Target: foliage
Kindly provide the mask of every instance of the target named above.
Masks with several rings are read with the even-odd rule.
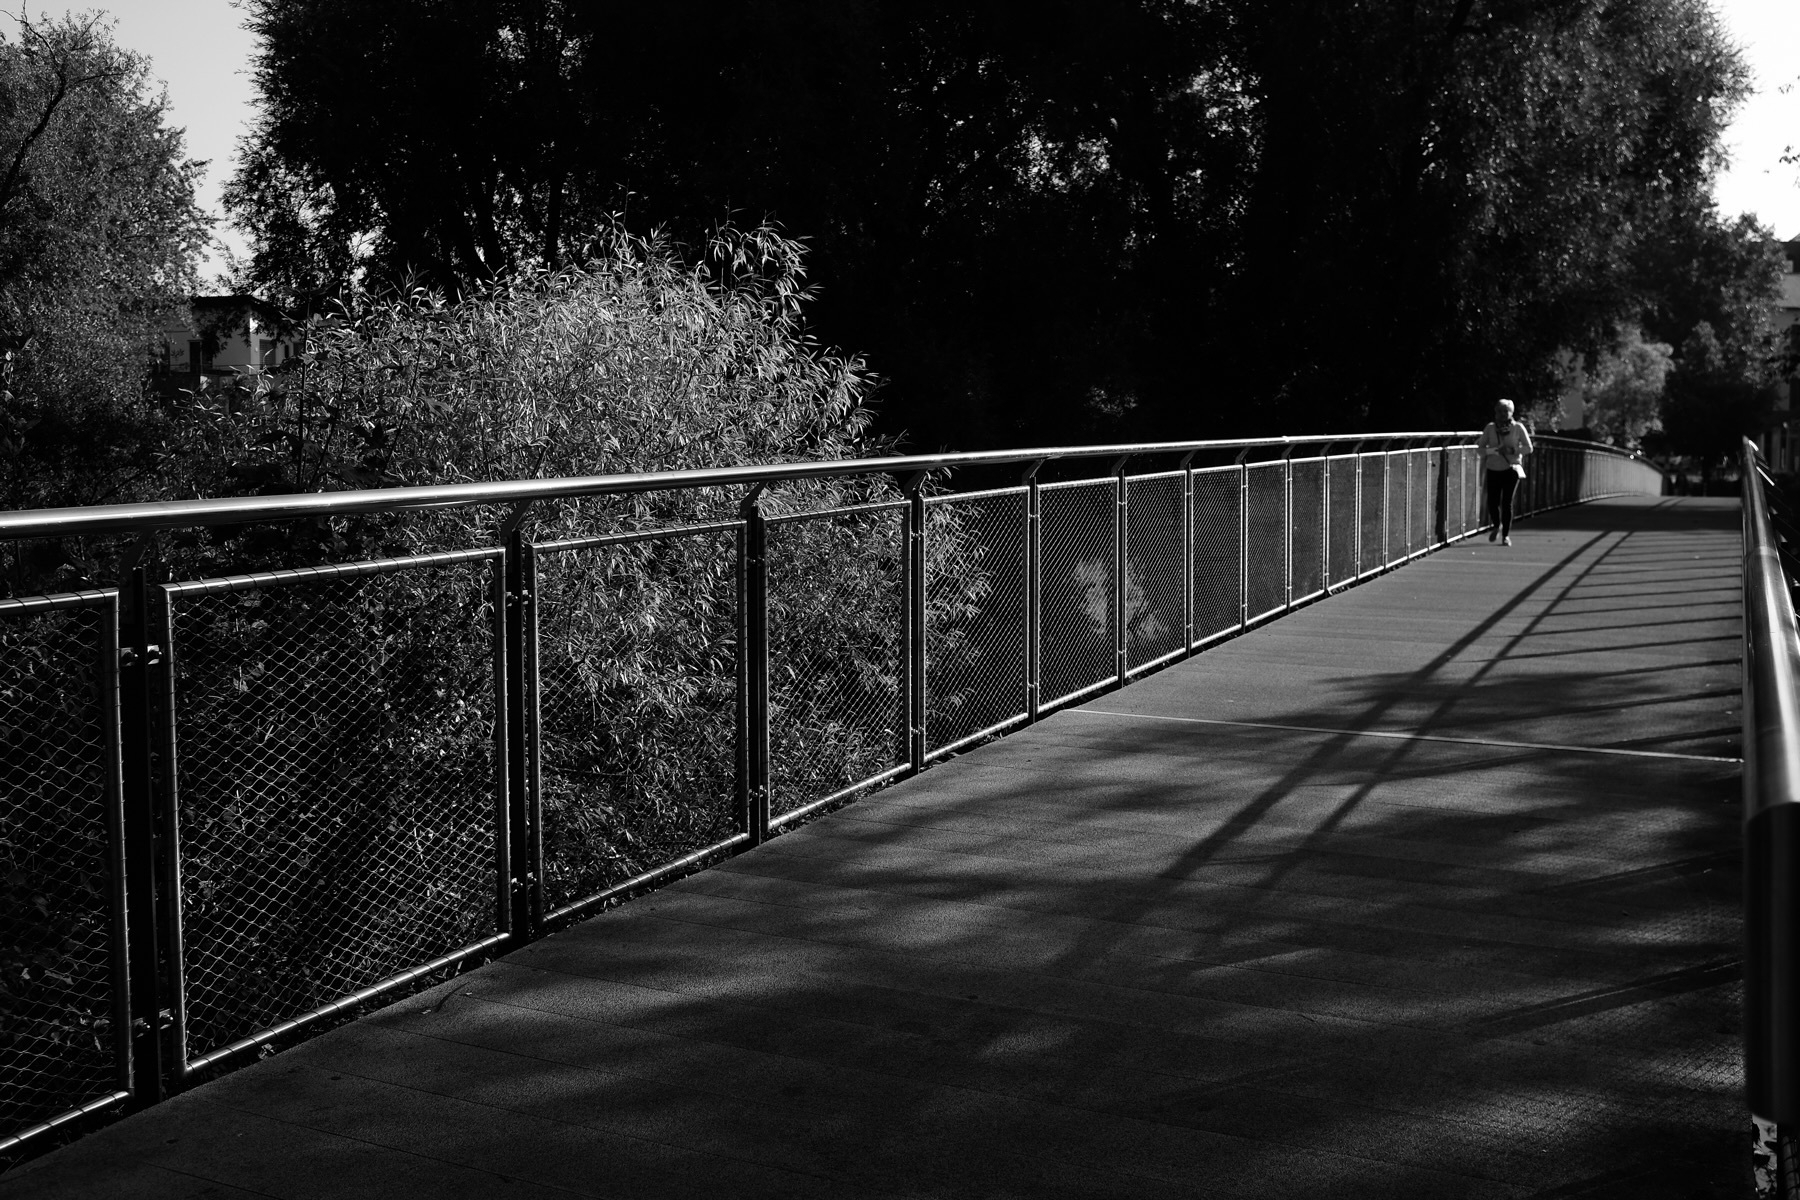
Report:
[[[1744,352],[1721,340],[1707,321],[1700,321],[1681,347],[1669,383],[1664,412],[1665,439],[1659,450],[1698,458],[1706,472],[1715,464],[1737,458],[1743,437],[1755,437],[1767,429],[1773,418],[1779,393],[1765,361],[1757,371],[1737,357]]]
[[[586,262],[556,270],[530,265],[450,298],[421,286],[399,295],[356,294],[311,325],[304,352],[291,369],[199,395],[169,453],[183,456],[195,492],[214,494],[547,477],[721,466],[814,457],[854,457],[863,451],[871,383],[858,360],[825,353],[805,334],[800,308],[808,297],[800,246],[766,228],[718,231],[691,265],[671,243],[610,230]],[[658,519],[708,510],[718,499],[675,492],[656,498]],[[571,504],[534,514],[538,530],[592,526]],[[642,500],[627,520],[650,518]]]
[[[567,476],[857,456],[866,453],[869,381],[857,361],[824,353],[805,333],[800,310],[808,297],[800,245],[767,228],[718,231],[688,259],[672,244],[608,228],[578,265],[528,264],[450,297],[421,286],[394,297],[359,292],[315,323],[293,368],[196,396],[177,442],[191,488],[204,494]],[[576,897],[727,834],[734,768],[736,553],[732,538],[714,534],[541,550],[538,594],[543,715],[546,884],[554,903]],[[808,731],[808,753],[853,775],[870,750],[862,734],[831,714],[830,680],[867,687],[880,577],[897,569],[899,548],[878,537],[844,537],[828,523],[800,522],[788,579],[818,619],[775,624],[820,664],[819,689],[796,696],[785,728]],[[221,543],[193,537],[171,549],[201,571],[493,544],[499,513],[465,510],[230,533]],[[525,516],[528,537],[540,543],[735,518],[740,495],[700,489],[542,503]],[[884,494],[885,479],[791,485],[766,498],[773,511],[867,501]],[[430,697],[407,698],[381,683],[394,721]],[[474,696],[482,687],[478,670],[436,695]],[[422,637],[455,622],[415,616],[408,623]],[[285,697],[255,689],[278,714]],[[244,646],[241,657],[267,657],[274,649]]]
[[[558,1],[474,6],[409,0],[252,0],[264,114],[234,183],[232,206],[260,246],[247,282],[320,295],[360,270],[389,278],[413,269],[449,291],[523,261],[555,266],[617,212],[691,236],[731,208],[772,216],[810,241],[825,291],[815,319],[828,341],[864,348],[892,383],[881,425],[920,444],[960,446],[1298,427],[1436,426],[1503,393],[1535,400],[1554,391],[1558,352],[1597,353],[1617,327],[1637,322],[1671,346],[1755,281],[1729,253],[1697,277],[1669,249],[1718,244],[1722,226],[1705,201],[1725,118],[1745,87],[1744,69],[1703,0],[1380,0],[1349,6],[1333,0],[1059,0],[1049,6],[994,0],[952,7],[910,0],[788,4],[691,0],[619,11]]]
[[[1605,346],[1584,369],[1577,370],[1573,391],[1582,401],[1586,428],[1606,443],[1636,449],[1647,432],[1660,428],[1665,382],[1673,366],[1674,347],[1645,339],[1642,330],[1634,326],[1619,331],[1611,345]]]
[[[141,386],[149,337],[183,309],[209,225],[193,198],[199,165],[184,158],[181,133],[166,126],[166,100],[153,90],[145,59],[117,46],[98,16],[21,21],[17,40],[0,40],[0,355],[0,501],[14,507],[139,498],[149,463],[145,449],[156,421],[142,400]]]

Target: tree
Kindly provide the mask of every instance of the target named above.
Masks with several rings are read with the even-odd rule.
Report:
[[[0,39],[0,354],[0,448],[6,503],[13,507],[132,498],[132,483],[150,463],[152,416],[140,399],[150,337],[184,307],[210,226],[193,196],[200,165],[184,158],[181,132],[166,126],[166,100],[152,90],[145,60],[114,44],[99,16],[21,20],[17,39]]]
[[[1209,0],[738,2],[702,0],[614,8],[568,1],[250,0],[265,110],[230,195],[261,247],[246,283],[325,292],[356,270],[395,279],[412,270],[451,290],[520,262],[558,263],[610,212],[689,240],[730,209],[772,218],[809,243],[821,294],[815,326],[830,343],[858,348],[889,381],[881,422],[924,446],[1283,428],[1439,424],[1503,391],[1530,400],[1553,390],[1559,351],[1595,352],[1650,304],[1644,257],[1700,226],[1724,117],[1745,86],[1744,71],[1703,0]]]
[[[1134,407],[1155,343],[1189,340],[1225,257],[1233,183],[1249,151],[1219,8],[1186,4],[1075,0],[1038,4],[683,2],[661,5],[343,3],[338,0],[255,0],[264,113],[227,201],[261,246],[246,284],[321,291],[360,266],[392,279],[412,271],[449,290],[523,260],[555,265],[614,210],[692,242],[729,210],[771,215],[808,240],[824,296],[814,318],[827,341],[868,351],[895,369],[889,423],[924,441],[1012,441],[1036,426],[1100,427]]]
[[[1648,432],[1661,428],[1665,384],[1673,365],[1674,349],[1669,344],[1645,340],[1642,331],[1634,326],[1620,330],[1612,344],[1603,348],[1578,376],[1575,389],[1584,403],[1585,427],[1606,443],[1636,449]]]
[[[1755,438],[1769,427],[1779,396],[1766,359],[1761,364],[1744,362],[1742,349],[1720,339],[1708,321],[1698,322],[1678,352],[1675,369],[1670,376],[1664,410],[1664,438],[1660,450],[1699,459],[1704,478],[1708,480],[1714,467],[1737,458],[1744,437]]]

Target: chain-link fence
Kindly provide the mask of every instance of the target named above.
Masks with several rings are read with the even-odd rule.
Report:
[[[1041,602],[1040,633],[1043,707],[1052,707],[1117,679],[1117,653],[1115,635],[1117,484],[1113,478],[1043,485],[1041,489]]]
[[[1350,583],[1359,573],[1359,495],[1358,458],[1354,456],[1339,456],[1328,459],[1326,464],[1327,564],[1327,580],[1330,587],[1338,587]]]
[[[535,759],[536,871],[545,920],[558,921],[617,886],[731,839],[740,823],[735,797],[737,724],[737,548],[742,522],[723,522],[684,530],[555,541],[532,547],[534,634],[525,647],[534,677],[535,710],[528,713]]]
[[[426,962],[504,931],[503,803],[496,748],[504,733],[495,672],[499,552],[480,551],[163,586],[171,669],[165,728],[174,818],[171,894],[179,897],[176,960],[182,998],[173,1033],[184,1062],[197,1067],[211,1054]]]
[[[120,793],[117,784],[116,708],[110,703],[116,659],[117,594],[106,592],[0,603],[0,660],[7,664],[0,688],[0,912],[0,1137],[121,1097],[129,1084],[128,1033],[124,1004]]]
[[[927,749],[933,756],[1024,719],[1028,712],[1027,664],[1030,510],[1029,488],[1019,487],[932,498],[927,501],[926,539],[928,570],[926,640],[927,682]]]
[[[1380,453],[1359,454],[1360,498],[1359,514],[1360,530],[1360,575],[1366,575],[1382,569],[1386,562],[1386,536],[1387,522],[1385,502],[1387,491],[1386,467],[1387,456]]]
[[[1325,464],[1323,459],[1293,459],[1290,464],[1290,519],[1291,575],[1289,595],[1291,601],[1300,602],[1322,594],[1326,585],[1326,554],[1329,523],[1325,506]]]
[[[0,923],[0,1153],[131,1095],[142,1102],[317,1021],[586,913],[630,890],[767,836],[789,822],[1481,526],[1483,467],[1474,449],[1396,437],[1388,448],[1036,483],[1038,461],[1019,486],[925,495],[932,459],[838,470],[894,478],[853,493],[867,502],[823,509],[815,473],[767,469],[733,520],[531,541],[515,512],[495,547],[157,584],[143,567],[122,590],[0,602],[1,867],[9,901]],[[1659,485],[1650,467],[1601,450],[1546,445],[1520,511]]]
[[[1285,462],[1252,464],[1246,468],[1246,538],[1248,567],[1245,588],[1248,620],[1260,619],[1285,609],[1288,599],[1288,500]]]
[[[1201,643],[1241,627],[1244,616],[1244,473],[1237,467],[1217,467],[1193,472],[1192,543],[1192,581],[1195,643]]]
[[[904,556],[906,504],[880,503],[769,519],[768,536],[769,709],[771,814],[779,816],[890,775],[907,761]]]
[[[1182,543],[1185,472],[1166,472],[1127,480],[1127,569],[1126,606],[1127,670],[1137,671],[1185,650],[1188,643]]]

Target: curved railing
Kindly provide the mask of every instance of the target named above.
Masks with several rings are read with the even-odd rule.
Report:
[[[1484,528],[1475,434],[1450,432],[1075,447],[0,513],[0,545],[111,545],[131,566],[115,586],[0,600],[0,876],[18,913],[0,957],[25,990],[0,1016],[0,1153],[13,1153],[93,1114],[145,1102],[335,1015],[594,911],[628,893],[761,841],[788,824]],[[1661,491],[1654,467],[1608,447],[1544,437],[1518,501],[1522,514],[1616,493]],[[273,561],[267,544],[305,542],[296,562]],[[378,552],[345,553],[350,524]],[[245,532],[311,529],[311,540]]]
[[[1744,633],[1743,655],[1745,919],[1745,1070],[1749,1108],[1760,1123],[1770,1161],[1763,1166],[1781,1181],[1766,1180],[1776,1195],[1789,1196],[1800,1190],[1795,1170],[1795,1129],[1800,1123],[1800,879],[1800,630],[1796,621],[1786,547],[1793,537],[1780,531],[1756,447],[1746,439],[1742,454]]]

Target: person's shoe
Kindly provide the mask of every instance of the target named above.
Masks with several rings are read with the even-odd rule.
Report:
[[[1490,543],[1496,541],[1498,537],[1498,528],[1490,529],[1489,539]]]
[[[1510,546],[1511,542],[1510,535],[1507,535],[1502,538],[1502,544],[1505,546]]]

